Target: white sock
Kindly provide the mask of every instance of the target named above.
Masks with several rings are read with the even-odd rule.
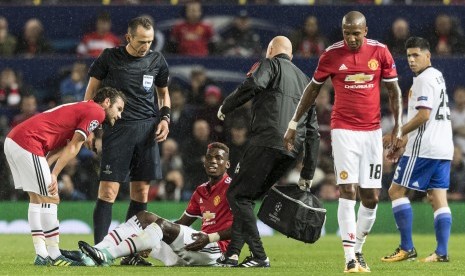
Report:
[[[41,222],[43,229],[45,237],[45,241],[48,253],[51,258],[55,259],[61,255],[59,248],[59,222],[57,218],[57,205],[50,203],[41,203]]]
[[[120,225],[113,230],[108,233],[101,242],[94,246],[97,248],[101,249],[119,245],[123,241],[129,237],[135,235],[139,235],[143,230],[141,225],[139,221],[136,216],[133,216],[124,223]]]
[[[347,264],[351,260],[355,259],[355,253],[354,248],[356,237],[356,225],[355,210],[354,210],[356,202],[355,200],[351,200],[339,198],[338,211],[338,222],[341,235],[342,243],[344,249],[345,259]]]
[[[377,206],[373,209],[366,208],[361,202],[358,211],[356,226],[356,241],[354,249],[355,253],[361,253],[364,244],[367,236],[370,232],[372,227],[375,223],[376,217]]]
[[[28,214],[28,219],[29,225],[31,229],[31,234],[36,254],[42,256],[40,257],[47,258],[48,254],[45,242],[45,238],[42,227],[41,222],[41,204],[29,203]]]
[[[163,232],[159,225],[155,223],[153,223],[148,226],[137,236],[127,238],[123,242],[116,246],[112,246],[106,249],[110,255],[114,258],[125,256],[132,254],[136,252],[145,250],[157,247],[160,247],[160,243],[163,237]]]

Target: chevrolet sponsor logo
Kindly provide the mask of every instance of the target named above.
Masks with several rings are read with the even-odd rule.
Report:
[[[211,211],[207,211],[203,213],[203,218],[205,221],[209,221],[215,218],[216,216],[216,214],[214,213],[209,212]]]
[[[374,76],[373,74],[366,75],[365,73],[360,73],[352,75],[347,75],[345,79],[345,82],[352,82],[356,84],[360,84],[368,82],[373,80]]]

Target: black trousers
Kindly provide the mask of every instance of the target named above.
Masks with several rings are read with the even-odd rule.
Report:
[[[247,243],[252,254],[259,259],[265,259],[266,255],[262,244],[256,223],[256,218],[254,213],[255,201],[268,191],[271,187],[275,183],[290,170],[295,163],[295,158],[284,154],[282,150],[251,145],[246,150],[239,164],[239,168],[235,173],[227,193],[227,197],[233,214],[232,237],[226,254],[229,256],[235,254],[239,255],[244,244]]]

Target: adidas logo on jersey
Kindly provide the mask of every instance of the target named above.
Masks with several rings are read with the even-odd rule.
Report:
[[[339,68],[339,71],[343,70],[347,70],[348,68],[344,65],[346,64],[342,64]]]

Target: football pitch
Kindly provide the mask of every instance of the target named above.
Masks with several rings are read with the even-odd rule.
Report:
[[[278,235],[263,238],[264,245],[271,262],[271,268],[257,268],[251,269],[239,268],[203,267],[164,267],[159,263],[154,263],[155,267],[125,267],[117,265],[110,267],[41,267],[33,265],[34,253],[30,235],[0,235],[0,275],[137,275],[141,274],[164,275],[264,275],[330,275],[343,274],[344,263],[342,246],[339,237],[332,235],[324,236],[314,244],[306,244]],[[416,261],[393,263],[384,263],[379,260],[382,256],[392,253],[398,244],[398,235],[370,235],[364,249],[366,261],[375,275],[465,275],[465,234],[455,234],[451,237],[449,250],[451,262],[447,263],[420,263]],[[414,242],[420,257],[425,257],[435,249],[435,235],[414,235]],[[62,249],[77,249],[77,241],[82,239],[91,242],[93,238],[89,235],[64,235],[60,237]],[[247,247],[242,253],[241,259],[248,255]]]

